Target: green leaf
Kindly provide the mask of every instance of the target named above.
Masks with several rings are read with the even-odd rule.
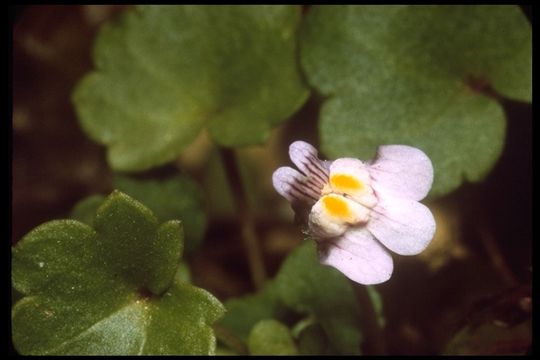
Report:
[[[182,252],[183,236],[181,223],[175,219],[159,225],[151,211],[125,194],[114,191],[99,208],[94,221],[94,228],[75,220],[57,220],[46,223],[31,231],[13,248],[12,279],[14,288],[25,295],[12,309],[13,342],[20,353],[36,355],[47,354],[79,355],[88,354],[212,354],[215,348],[215,339],[209,325],[219,318],[224,310],[218,300],[202,289],[174,280]]]
[[[175,275],[174,280],[175,282],[180,283],[190,283],[192,282],[190,269],[189,268],[185,262],[181,262]]]
[[[113,179],[113,183],[116,188],[140,201],[151,209],[160,221],[165,221],[175,219],[182,219],[183,221],[185,236],[186,253],[191,254],[199,247],[202,242],[206,230],[207,222],[204,206],[204,196],[201,190],[197,184],[189,178],[185,176],[178,175],[159,180],[153,179],[139,179],[123,175],[115,175]]]
[[[320,324],[312,324],[307,327],[299,334],[298,341],[298,347],[300,354],[305,355],[327,355],[339,353],[337,350],[333,349],[331,344],[329,342],[324,330]]]
[[[172,221],[162,224],[158,229],[158,221],[149,209],[122,193],[115,191],[98,209],[94,222],[94,227],[97,233],[97,245],[100,249],[102,258],[112,269],[113,273],[124,278],[124,280],[145,288],[156,294],[160,294],[171,282],[180,259],[183,246],[183,231],[180,221]]]
[[[322,326],[331,344],[343,354],[359,354],[362,335],[359,322],[360,316],[360,310],[356,301],[352,286],[348,279],[332,267],[321,265],[318,261],[315,245],[313,241],[306,241],[288,256],[275,279],[277,290],[282,301],[291,308],[299,312],[314,314]]]
[[[310,9],[301,30],[301,62],[309,82],[326,98],[321,111],[319,127],[322,151],[331,158],[352,156],[367,160],[373,157],[377,146],[385,144],[408,144],[419,148],[426,152],[433,162],[435,170],[435,178],[431,195],[438,196],[456,189],[464,180],[480,181],[493,166],[501,153],[504,142],[506,124],[502,108],[496,101],[486,95],[488,86],[503,96],[522,101],[531,101],[532,77],[532,54],[531,27],[518,6],[438,6],[315,6]]]
[[[151,309],[148,314],[152,321],[147,328],[148,337],[143,354],[194,354],[198,355],[213,354],[216,345],[213,331],[209,325],[218,320],[224,314],[224,309],[220,302],[204,290],[188,284],[175,284],[161,299],[160,303]]]
[[[266,140],[272,127],[283,121],[296,111],[308,97],[308,90],[302,82],[296,63],[296,31],[300,18],[300,6],[192,6],[141,6],[124,14],[118,22],[107,24],[100,32],[94,48],[94,63],[97,69],[83,78],[74,90],[73,99],[81,125],[88,136],[108,147],[108,160],[114,170],[139,171],[173,160],[194,140],[203,128],[207,128],[212,138],[221,145],[236,146],[260,144]]]
[[[262,320],[255,325],[249,336],[248,344],[249,350],[251,355],[294,355],[298,354],[298,350],[297,350],[288,328],[283,324],[278,321],[271,319],[266,320]]]
[[[231,299],[226,302],[227,313],[221,320],[219,324],[232,332],[242,340],[249,340],[256,324],[264,320],[272,319],[289,323],[301,314],[308,315],[307,319],[302,320],[294,327],[293,336],[299,339],[301,346],[300,351],[304,354],[312,353],[327,354],[359,354],[362,337],[360,325],[361,313],[351,283],[338,270],[319,264],[314,242],[306,241],[287,257],[275,278],[271,281],[259,292],[241,298]],[[314,326],[320,326],[320,331],[316,328],[310,329]]]
[[[225,302],[225,306],[227,311],[224,317],[218,323],[228,329],[242,340],[247,341],[250,333],[255,325],[262,320],[273,318],[281,318],[286,311],[278,296],[274,282],[268,282],[266,286],[257,293],[238,298],[232,298]]]
[[[154,213],[159,222],[175,219],[182,219],[185,233],[186,254],[190,255],[199,247],[203,240],[207,224],[206,214],[203,205],[203,193],[196,183],[187,177],[180,175],[171,176],[163,179],[146,179],[117,174],[113,178],[114,187],[143,203]],[[71,213],[71,217],[91,225],[97,209],[104,199],[102,195],[93,195],[77,203]]]
[[[105,196],[101,195],[91,195],[79,201],[74,207],[71,212],[70,216],[71,218],[92,226],[96,212],[99,207],[105,200]]]

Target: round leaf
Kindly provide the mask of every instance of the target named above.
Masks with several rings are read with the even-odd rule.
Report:
[[[518,6],[453,6],[313,6],[308,14],[301,32],[301,63],[311,84],[327,97],[320,114],[320,136],[323,151],[331,158],[350,156],[367,160],[372,158],[377,147],[384,144],[408,144],[419,148],[426,152],[434,164],[435,177],[431,196],[441,195],[457,188],[463,180],[480,181],[492,167],[501,153],[505,134],[505,122],[503,110],[493,98],[486,96],[490,87],[503,96],[524,101],[531,101],[532,77],[532,51],[531,28]]]
[[[294,355],[298,354],[298,350],[297,350],[288,328],[283,324],[278,321],[271,319],[263,320],[257,323],[252,330],[249,336],[248,344],[249,350],[251,355]]]
[[[106,25],[99,34],[94,50],[94,62],[97,69],[83,78],[72,95],[81,125],[91,138],[107,146],[109,163],[114,169],[129,171],[143,170],[173,160],[192,142],[203,128],[207,127],[212,138],[221,145],[236,146],[259,144],[266,139],[272,127],[283,121],[299,108],[307,98],[308,91],[302,82],[296,63],[296,30],[300,17],[300,8],[295,6],[141,6],[127,13],[116,23]]]

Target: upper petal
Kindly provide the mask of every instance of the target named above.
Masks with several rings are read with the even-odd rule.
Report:
[[[338,238],[332,240],[328,240],[319,244],[319,257],[322,264],[328,265],[337,269],[349,278],[354,281],[361,284],[377,284],[387,281],[391,276],[393,269],[393,261],[388,251],[364,228],[359,227],[351,229]]]
[[[332,191],[348,195],[361,204],[368,207],[374,206],[377,201],[371,186],[371,177],[367,165],[358,159],[350,158],[339,158],[332,163],[330,167],[329,187]]]
[[[328,180],[328,163],[319,159],[317,150],[312,146],[306,142],[302,141],[294,141],[289,148],[289,155],[292,161],[305,176],[308,181],[315,186],[322,189]]]
[[[414,200],[420,200],[424,198],[430,190],[433,180],[433,167],[431,162],[425,153],[418,149],[410,146],[402,145],[385,145],[378,148],[377,155],[373,161],[368,167],[373,182],[372,186],[376,192],[380,192],[392,196],[406,198]]]
[[[312,206],[318,199],[320,195],[320,190],[309,184],[305,176],[300,173],[296,170],[289,167],[280,167],[274,172],[272,177],[273,185],[277,192],[291,202],[293,205],[299,203],[304,204],[307,206]]]
[[[414,200],[397,198],[379,198],[378,204],[372,209],[371,218],[367,224],[367,228],[375,237],[378,240],[389,249],[401,255],[414,255],[420,253],[426,248],[433,238],[436,226],[434,218],[430,210],[424,205]]]

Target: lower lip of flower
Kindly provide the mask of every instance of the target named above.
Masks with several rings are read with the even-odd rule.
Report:
[[[321,200],[322,200],[325,208],[328,213],[334,217],[342,219],[349,219],[352,217],[351,210],[344,198],[341,196],[331,194],[333,195],[327,195],[323,196]]]
[[[309,217],[309,227],[313,236],[317,238],[329,238],[339,236],[348,230],[349,226],[356,226],[367,223],[372,209],[356,201],[349,196],[342,194],[331,192],[322,195],[312,208]]]
[[[324,210],[321,215],[327,217],[329,221],[341,223],[345,223],[351,225],[367,222],[371,209],[345,195],[334,193],[330,193],[320,197],[321,205]]]

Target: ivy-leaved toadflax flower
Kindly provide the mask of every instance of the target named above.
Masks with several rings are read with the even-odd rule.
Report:
[[[426,154],[417,148],[404,145],[389,145],[379,146],[375,159],[365,162],[352,158],[342,158],[332,161],[318,159],[318,151],[307,142],[297,141],[290,145],[289,156],[299,171],[289,167],[281,167],[273,173],[273,184],[277,192],[290,201],[297,216],[307,227],[308,235],[317,242],[320,262],[335,267],[353,281],[363,284],[375,284],[387,281],[392,276],[393,262],[390,251],[403,255],[416,255],[423,251],[433,239],[436,227],[434,218],[430,210],[419,202],[429,193],[433,180],[433,166]]]

